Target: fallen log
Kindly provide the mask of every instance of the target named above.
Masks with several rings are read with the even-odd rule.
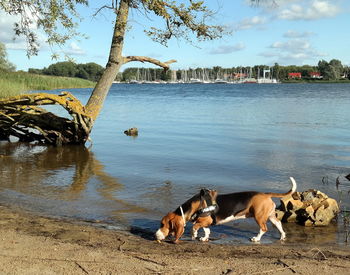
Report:
[[[16,137],[20,141],[31,142],[35,141],[39,143],[59,145],[68,144],[83,144],[88,140],[93,121],[90,116],[85,113],[85,108],[78,99],[68,92],[63,92],[59,95],[44,93],[25,94],[0,100],[0,139],[8,140],[12,137]],[[61,117],[54,114],[39,106],[45,105],[60,105],[67,111],[71,118]]]

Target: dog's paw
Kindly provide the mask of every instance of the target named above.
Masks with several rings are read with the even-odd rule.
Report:
[[[281,241],[285,241],[286,239],[286,235],[282,235],[280,238]]]
[[[260,242],[260,239],[256,237],[252,237],[250,240],[253,242]]]
[[[203,242],[208,242],[209,240],[209,238],[201,237],[199,240]]]

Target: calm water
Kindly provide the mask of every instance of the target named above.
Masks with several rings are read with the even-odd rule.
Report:
[[[350,183],[336,189],[335,180],[338,175],[350,173],[350,84],[336,84],[220,85],[216,84],[200,85],[131,85],[115,84],[111,89],[103,110],[95,125],[92,135],[93,144],[90,150],[80,147],[70,147],[59,148],[0,143],[0,176],[0,202],[51,216],[97,221],[113,228],[127,229],[135,226],[147,232],[155,231],[163,214],[173,210],[203,187],[215,188],[222,193],[249,190],[284,192],[290,189],[289,177],[293,176],[297,182],[299,191],[316,188],[342,201],[342,208],[350,208]],[[284,226],[291,239],[311,242],[342,243],[344,238],[342,222],[326,228],[307,229],[290,224]],[[213,228],[213,237],[220,242],[243,243],[257,232],[257,225],[246,220]],[[91,89],[77,89],[71,91],[85,103],[90,93]],[[263,238],[263,242],[273,242],[279,237],[277,230],[271,229]],[[123,131],[134,126],[139,128],[139,136],[135,138],[124,136]],[[322,182],[324,176],[327,180]]]

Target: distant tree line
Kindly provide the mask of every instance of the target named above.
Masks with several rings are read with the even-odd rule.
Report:
[[[298,66],[294,65],[282,66],[276,63],[272,66],[263,65],[247,66],[242,66],[227,68],[217,66],[210,68],[191,68],[184,70],[169,71],[165,72],[161,69],[141,68],[126,68],[122,74],[117,77],[119,81],[143,80],[152,81],[156,81],[160,80],[167,81],[172,80],[177,81],[186,78],[199,78],[203,77],[207,79],[214,80],[218,78],[231,77],[235,75],[243,74],[252,78],[259,78],[263,77],[264,70],[270,70],[269,77],[275,78],[281,81],[289,80],[289,73],[301,73],[301,78],[304,80],[311,80],[312,78],[311,73],[319,72],[322,78],[322,79],[330,81],[345,79],[350,79],[350,66],[343,66],[340,60],[334,59],[330,61],[320,60],[317,66],[312,66],[308,65]]]
[[[334,81],[342,79],[350,79],[350,67],[342,65],[341,60],[333,59],[328,62],[324,60],[320,60],[317,66],[305,65],[300,66],[294,65],[283,66],[276,63],[272,66],[263,65],[247,66],[242,66],[227,68],[216,66],[209,68],[191,68],[184,70],[168,70],[166,73],[163,69],[149,68],[127,68],[121,73],[119,73],[116,79],[118,81],[128,82],[132,80],[145,81],[175,81],[193,78],[203,78],[213,80],[220,78],[232,78],[236,75],[243,74],[247,77],[255,78],[259,78],[263,77],[264,70],[270,70],[268,77],[275,78],[281,81],[285,81],[289,79],[289,73],[301,73],[301,80],[312,80],[310,73],[319,72],[323,80]],[[61,76],[76,77],[86,79],[93,81],[98,81],[104,69],[102,66],[95,63],[78,64],[66,61],[68,62],[60,62],[53,64],[43,69],[38,69],[30,68],[27,72],[38,74]]]
[[[100,65],[92,62],[84,64],[75,64],[77,63],[66,61],[68,62],[59,62],[51,65],[46,68],[40,69],[29,68],[28,71],[29,73],[49,75],[59,76],[72,77],[77,77],[97,82],[101,76],[103,72],[104,68]]]

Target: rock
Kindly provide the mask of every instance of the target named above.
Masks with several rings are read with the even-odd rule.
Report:
[[[314,223],[315,220],[313,214],[314,216],[314,210],[312,206],[308,206],[308,207],[303,208],[296,211],[297,218],[296,219],[297,222],[304,225],[306,224],[310,225]]]
[[[331,198],[327,198],[327,199],[323,201],[323,206],[324,204],[326,209],[327,208],[328,210],[328,208],[332,210],[334,214],[338,214],[340,211],[338,204],[336,200]]]
[[[301,194],[298,192],[296,192],[292,194],[292,198],[296,200],[301,200]]]
[[[299,200],[296,200],[293,199],[289,200],[289,201],[287,205],[287,210],[291,211],[295,211],[294,212],[304,207],[304,203]]]
[[[314,208],[311,206],[309,206],[305,208],[306,213],[310,216],[314,213]]]
[[[288,209],[288,207],[287,207],[290,200],[293,200],[292,196],[287,196],[280,199],[281,203],[281,204],[279,208],[279,209],[283,211],[287,211]]]
[[[320,198],[315,197],[311,202],[311,205],[314,210],[318,209],[322,204],[322,202],[325,200]]]
[[[312,219],[308,219],[304,222],[304,226],[308,227],[313,226],[314,226],[314,221],[310,220]]]
[[[301,200],[304,201],[312,201],[315,197],[317,192],[318,191],[314,189],[310,189],[301,193]]]
[[[138,134],[138,129],[136,127],[132,127],[134,128],[131,128],[127,130],[124,131],[124,135],[125,134],[129,136],[137,136]]]
[[[276,218],[280,220],[282,220],[285,214],[285,212],[281,210],[276,209],[275,214],[276,214]]]
[[[326,199],[329,197],[327,195],[320,191],[317,191],[316,193],[316,197],[322,199]]]
[[[318,208],[314,215],[315,217],[315,225],[320,226],[328,225],[334,217],[334,214],[331,208],[325,208],[323,204],[322,206]]]
[[[285,213],[282,219],[283,222],[296,222],[297,220],[297,214],[294,212],[288,212],[290,211],[286,212]]]
[[[278,211],[276,210],[276,217],[284,222],[296,222],[302,224],[306,226],[324,226],[329,224],[336,216],[339,212],[339,209],[337,201],[329,197],[322,192],[314,189],[311,189],[300,193],[297,192],[290,196],[285,197],[281,199],[281,204]]]

